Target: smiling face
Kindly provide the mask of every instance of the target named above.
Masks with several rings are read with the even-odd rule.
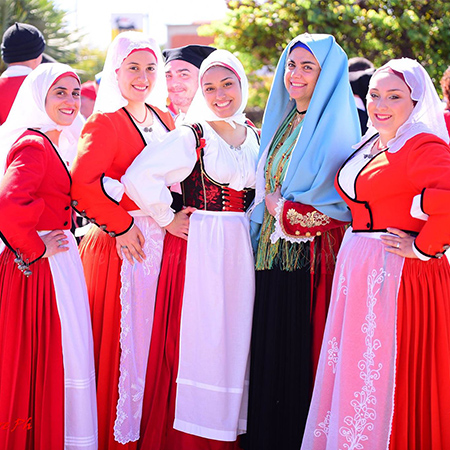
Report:
[[[171,60],[165,67],[165,72],[169,98],[177,110],[186,113],[198,88],[198,77],[199,69],[191,63],[181,60]]]
[[[147,97],[150,93],[156,80],[157,72],[157,63],[156,58],[153,53],[145,50],[141,50],[132,53],[125,58],[117,72],[117,78],[120,91],[123,97],[130,103],[144,103]]]
[[[307,110],[316,85],[320,72],[320,66],[316,58],[307,50],[298,46],[288,55],[285,69],[284,80],[285,86],[291,98],[295,100],[299,111]]]
[[[398,129],[409,117],[414,108],[414,104],[411,98],[411,93],[405,82],[398,76],[392,73],[385,71],[380,71],[373,76],[370,83],[367,101],[367,106],[368,114],[373,125],[379,133],[381,142],[386,145],[389,140],[394,138]]]
[[[240,108],[242,101],[242,94],[240,82],[235,73],[229,69],[221,66],[213,66],[206,71],[202,77],[201,84],[203,95],[209,108],[220,118],[225,118],[233,116]]]
[[[49,117],[58,125],[67,126],[71,125],[78,113],[80,108],[80,98],[81,88],[78,79],[71,76],[65,76],[52,85],[48,91],[45,103],[45,109]]]

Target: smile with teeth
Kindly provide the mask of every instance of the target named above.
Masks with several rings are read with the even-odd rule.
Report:
[[[147,86],[141,86],[133,85],[134,88],[140,91],[145,91],[147,88]]]
[[[231,102],[232,101],[228,101],[219,103],[217,101],[216,106],[219,108],[223,108],[228,106]]]
[[[297,88],[306,86],[306,84],[302,83],[298,83],[291,81],[290,83],[292,87],[293,87]]]
[[[375,118],[376,116],[377,120],[382,121],[390,119],[392,117],[391,115],[383,114],[375,114]]]
[[[67,115],[71,115],[75,112],[74,111],[73,109],[60,109],[60,112],[63,114]]]

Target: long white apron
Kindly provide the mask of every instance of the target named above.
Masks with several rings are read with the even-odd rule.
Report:
[[[187,433],[216,440],[234,441],[238,434],[245,433],[248,396],[248,368],[255,284],[254,279],[254,262],[249,233],[249,221],[244,212],[215,212],[198,210],[191,215],[187,251],[186,270],[180,334],[180,348],[174,428]]]
[[[68,242],[69,251],[59,253],[48,258],[54,285],[57,306],[61,324],[64,373],[65,396],[64,400],[65,412],[65,450],[95,450],[98,446],[96,391],[92,332],[88,297],[82,264],[80,259],[76,242],[71,232],[65,231]],[[49,231],[38,234],[45,234]]]

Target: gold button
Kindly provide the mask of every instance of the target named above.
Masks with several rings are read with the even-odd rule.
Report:
[[[311,233],[310,232],[306,232],[305,235],[306,237],[310,237],[311,235]]]
[[[316,234],[316,236],[321,236],[322,234],[319,230]]]
[[[300,231],[298,229],[296,232],[295,230],[295,235],[298,235],[296,236],[300,235]]]

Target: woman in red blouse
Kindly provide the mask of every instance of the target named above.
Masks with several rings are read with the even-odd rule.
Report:
[[[69,173],[67,156],[78,139],[79,130],[76,120],[80,104],[80,81],[71,68],[62,64],[44,64],[35,69],[22,84],[7,120],[0,129],[0,227],[0,236],[4,244],[0,246],[0,428],[0,448],[19,450],[42,449],[97,449],[97,426],[93,345],[86,286],[75,240],[70,231],[71,221],[70,192],[71,178]]]
[[[369,129],[362,141],[341,168],[336,179],[336,187],[352,211],[352,227],[348,230],[338,255],[330,307],[302,450],[347,448],[425,450],[450,448],[450,394],[448,387],[450,380],[450,268],[448,259],[443,255],[450,245],[450,212],[448,206],[450,198],[450,147],[440,101],[430,78],[423,67],[414,60],[405,58],[391,61],[375,72],[370,83],[368,97]]]
[[[174,125],[170,113],[164,110],[167,94],[162,56],[158,45],[154,40],[139,32],[126,32],[118,35],[109,48],[96,101],[94,114],[90,116],[82,131],[77,154],[72,173],[73,179],[72,192],[73,204],[77,211],[94,225],[80,243],[80,252],[87,283],[92,317],[96,371],[99,426],[99,449],[134,448],[138,439],[148,353],[153,321],[154,302],[163,246],[164,231],[150,216],[146,215],[124,191],[124,187],[118,181],[134,159],[143,149],[164,136]]]

